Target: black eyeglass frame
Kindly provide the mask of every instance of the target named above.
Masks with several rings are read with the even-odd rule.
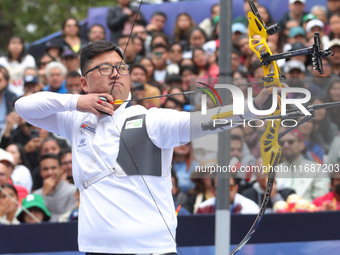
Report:
[[[114,65],[116,66],[106,63],[102,64],[101,64],[94,67],[86,72],[85,73],[83,76],[85,76],[90,72],[98,68],[101,75],[104,76],[108,76],[112,75],[114,69],[116,69],[119,74],[122,75],[126,75],[130,74],[130,65],[129,64],[125,64],[121,63],[117,65]],[[111,73],[107,75],[103,75],[101,71],[100,72],[100,67],[104,65],[107,65],[113,67]],[[122,66],[120,65],[124,65],[128,67],[128,71],[129,71],[127,74],[121,74],[118,69],[118,66]]]

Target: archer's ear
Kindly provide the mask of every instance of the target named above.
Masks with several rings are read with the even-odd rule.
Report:
[[[84,90],[87,94],[89,90],[88,85],[87,78],[83,76],[80,78],[81,84],[81,86],[83,90]]]

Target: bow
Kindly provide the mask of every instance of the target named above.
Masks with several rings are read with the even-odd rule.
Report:
[[[319,34],[317,32],[314,37],[314,44],[310,47],[305,49],[273,55],[267,43],[268,36],[272,35],[279,31],[279,27],[277,24],[267,27],[261,17],[253,1],[254,0],[247,0],[252,11],[248,13],[249,31],[249,46],[261,61],[264,72],[264,87],[270,87],[274,86],[278,87],[282,87],[281,80],[285,79],[285,77],[281,72],[275,60],[287,58],[300,55],[313,55],[313,69],[323,73],[322,62],[322,57],[326,57],[332,54],[331,49],[321,50]],[[274,111],[272,118],[273,119],[272,123],[269,123],[261,139],[261,155],[263,159],[263,163],[264,171],[269,174],[264,198],[258,215],[249,231],[244,238],[234,250],[229,254],[231,255],[235,254],[247,243],[254,233],[259,225],[267,206],[273,186],[275,178],[275,174],[274,169],[277,165],[281,157],[281,148],[278,142],[280,138],[298,126],[290,128],[283,133],[279,134],[279,131],[282,115],[279,115],[281,111],[281,100],[278,94],[278,109]],[[314,117],[314,108],[310,107],[311,116],[306,117],[297,125],[300,125],[310,120]],[[294,116],[298,116],[298,114],[293,114]]]

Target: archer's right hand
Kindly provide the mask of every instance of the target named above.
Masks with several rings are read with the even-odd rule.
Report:
[[[114,102],[114,100],[112,96],[106,93],[94,94],[90,93],[92,94],[82,95],[80,96],[77,103],[77,110],[83,112],[88,112],[92,113],[98,117],[99,118],[104,114],[100,112],[108,113],[106,114],[113,115],[114,111],[113,106],[110,102]],[[107,102],[98,99],[100,96],[104,97],[109,101]]]

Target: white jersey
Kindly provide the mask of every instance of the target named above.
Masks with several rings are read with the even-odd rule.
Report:
[[[59,94],[48,92],[40,92],[33,95],[19,99],[16,103],[16,110],[26,121],[34,125],[68,138],[72,145],[72,159],[73,177],[76,185],[80,191],[80,201],[78,225],[79,230],[78,236],[79,250],[85,252],[110,253],[163,253],[176,252],[176,245],[167,228],[146,186],[148,186],[174,237],[177,224],[174,205],[171,193],[171,163],[173,147],[188,143],[192,139],[211,133],[213,131],[201,131],[201,122],[209,121],[208,117],[200,114],[193,114],[167,109],[152,108],[148,110],[140,106],[133,106],[126,108],[126,102],[115,111],[113,116],[105,115],[99,118],[92,114],[75,111],[79,95]],[[116,162],[119,150],[120,134],[126,118],[146,113],[146,129],[149,137],[154,144],[161,149],[161,177],[144,175],[142,179],[139,175],[127,176]],[[115,171],[111,174],[88,186],[84,184],[103,172],[114,167]],[[231,110],[231,106],[225,106],[221,112]],[[244,118],[253,117],[247,110]],[[234,116],[234,120],[240,120],[240,116]],[[216,114],[218,109],[210,110]]]

